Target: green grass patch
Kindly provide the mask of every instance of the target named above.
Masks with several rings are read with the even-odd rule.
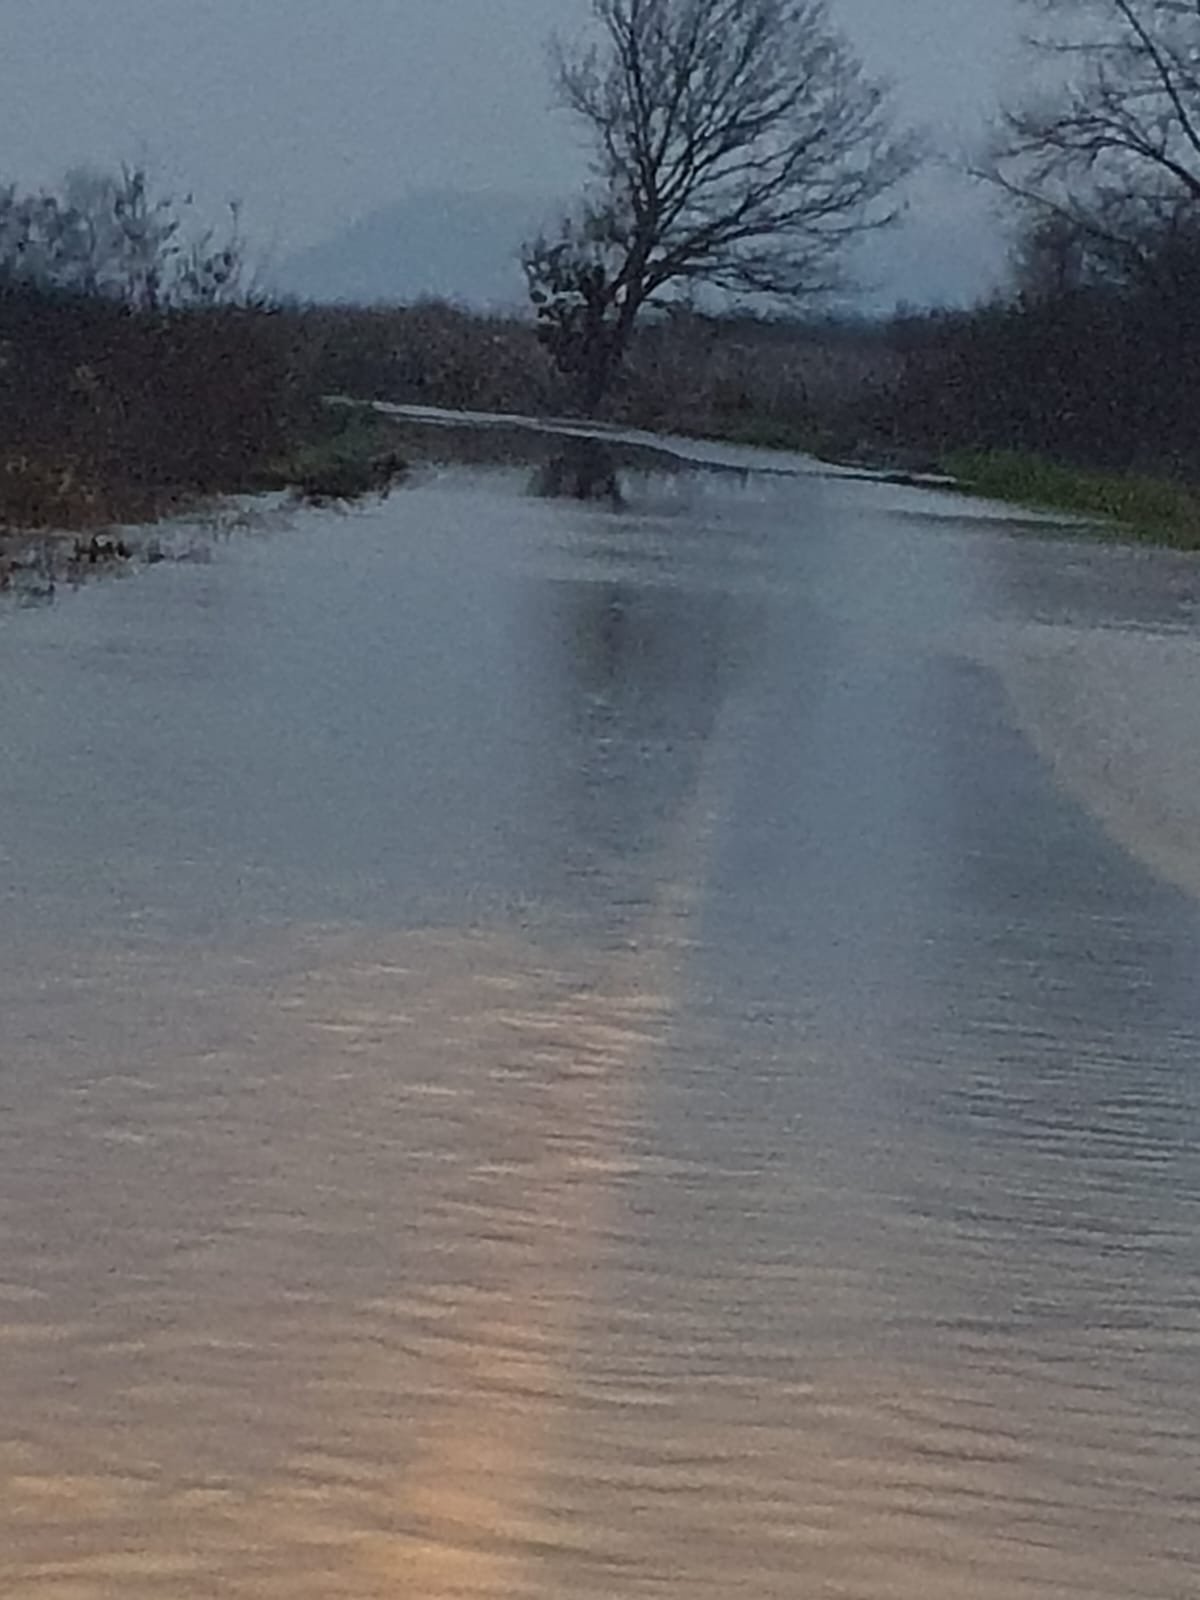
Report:
[[[408,470],[396,447],[396,426],[391,420],[368,407],[323,406],[319,415],[294,441],[286,457],[272,465],[266,477],[273,486],[294,488],[305,498],[317,501],[354,499],[373,492],[384,492]]]
[[[956,452],[945,458],[945,469],[964,488],[981,495],[1042,509],[1058,510],[1101,521],[1114,537],[1128,536],[1185,550],[1200,550],[1200,489],[1167,479],[1133,474],[1107,473],[1061,465],[1026,453],[1002,451]]]

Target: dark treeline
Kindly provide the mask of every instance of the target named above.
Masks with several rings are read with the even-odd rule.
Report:
[[[636,330],[627,359],[605,400],[601,413],[611,420],[652,428],[787,442],[810,441],[899,374],[886,330],[877,324],[850,320],[771,321],[745,317],[713,317],[680,310],[645,322]],[[438,301],[405,307],[349,308],[292,307],[280,313],[291,331],[290,341],[309,382],[324,392],[443,407],[532,414],[571,414],[581,409],[575,385],[557,369],[528,319],[483,316]]]
[[[603,410],[610,419],[645,427],[806,448],[837,457],[903,465],[929,464],[963,451],[998,450],[1033,453],[1079,466],[1200,478],[1200,298],[1181,277],[1173,293],[1154,285],[1074,284],[1047,291],[1024,287],[971,309],[900,313],[891,318],[772,321],[678,313],[643,324]],[[387,310],[292,310],[293,344],[325,391],[431,405],[547,414],[574,410],[571,389],[548,362],[526,322],[480,317],[450,306],[432,304]]]
[[[4,520],[26,526],[116,521],[175,494],[254,488],[273,481],[296,444],[320,430],[321,396],[335,394],[494,412],[565,414],[576,410],[574,394],[525,319],[485,316],[437,302],[390,308],[275,306],[264,303],[141,308],[103,297],[0,284],[0,426]],[[631,425],[816,450],[833,457],[898,465],[930,465],[962,450],[1024,451],[1083,466],[1200,477],[1200,298],[1181,282],[1176,293],[1092,283],[1022,290],[971,310],[908,313],[887,319],[772,321],[677,312],[641,326],[604,414]]]
[[[908,465],[981,450],[1029,453],[1077,467],[1200,479],[1200,242],[1174,218],[1167,224],[1151,219],[1116,245],[1060,218],[1030,213],[1017,237],[1009,290],[971,308],[900,312],[884,318],[708,316],[680,308],[643,320],[602,406],[603,415],[640,426],[810,448],[833,456]],[[430,304],[398,309],[292,311],[297,343],[307,349],[306,366],[327,390],[451,407],[548,413],[574,410],[577,395],[524,320],[480,317],[450,306]]]
[[[1077,466],[1200,478],[1200,253],[1179,256],[1169,267],[1133,281],[1073,277],[1028,282],[1010,297],[967,311],[897,319],[888,332],[899,363],[900,378],[883,402],[863,418],[874,436],[943,453],[965,449],[1026,451]]]

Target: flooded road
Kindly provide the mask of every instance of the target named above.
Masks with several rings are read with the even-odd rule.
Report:
[[[554,496],[563,472],[480,464],[423,470],[391,500],[349,516],[311,510],[218,543],[209,560],[157,566],[0,618],[0,1587],[7,1600],[282,1600],[837,1597],[841,1600],[1183,1600],[1200,1572],[1200,793],[1190,782],[1200,683],[1200,569],[1180,557],[1074,542],[955,497],[806,473],[638,471],[592,504]]]

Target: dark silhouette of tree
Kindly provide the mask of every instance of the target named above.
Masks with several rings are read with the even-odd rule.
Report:
[[[1061,241],[1072,232],[1099,271],[1132,281],[1150,276],[1191,248],[1200,224],[1200,3],[1189,0],[1029,0],[1046,21],[1032,41],[1041,60],[1043,87],[1005,114],[986,173],[1037,216],[1058,218]]]
[[[1200,400],[1200,0],[1025,0],[1037,23],[1032,32],[1031,90],[1004,112],[980,174],[995,182],[1014,205],[1015,229],[1011,294],[968,313],[929,319],[910,341],[892,410],[898,431],[919,434],[938,450],[964,446],[1023,450],[1086,465],[1195,477],[1200,467],[1194,419]]]
[[[893,134],[886,86],[871,78],[831,21],[827,0],[593,0],[600,44],[555,48],[555,76],[563,105],[579,119],[594,147],[593,183],[556,234],[530,242],[523,263],[544,341],[590,410],[599,404],[619,370],[639,315],[652,302],[685,296],[698,287],[790,300],[827,290],[840,282],[839,261],[848,240],[893,218],[887,198],[916,162],[913,140]]]

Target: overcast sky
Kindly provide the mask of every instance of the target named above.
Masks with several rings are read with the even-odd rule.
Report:
[[[505,189],[550,194],[569,190],[580,168],[567,125],[551,118],[543,46],[552,29],[570,32],[586,17],[589,0],[0,0],[0,179],[34,185],[51,182],[71,165],[147,159],[168,182],[194,187],[208,204],[240,197],[253,237],[283,255],[414,188]],[[953,146],[971,134],[1011,70],[1018,0],[834,0],[835,13],[870,65],[896,79],[906,109]]]

